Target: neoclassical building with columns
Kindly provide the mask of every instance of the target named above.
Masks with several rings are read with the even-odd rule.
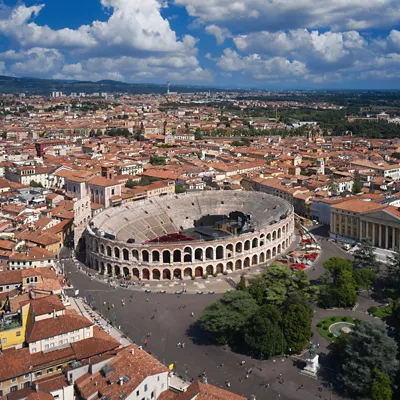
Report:
[[[330,233],[331,237],[358,242],[365,238],[369,239],[373,246],[385,249],[391,249],[400,248],[400,212],[398,207],[390,206],[368,200],[356,199],[352,199],[335,205],[331,207],[331,218]]]
[[[93,218],[90,222],[84,235],[87,265],[103,274],[115,276],[129,276],[134,279],[149,280],[165,280],[198,278],[206,275],[227,273],[263,264],[287,250],[291,243],[294,231],[294,214],[292,206],[284,200],[264,193],[252,192],[205,191],[187,194],[167,196],[129,203],[119,207],[108,209]],[[206,226],[209,219],[217,221],[218,229]]]

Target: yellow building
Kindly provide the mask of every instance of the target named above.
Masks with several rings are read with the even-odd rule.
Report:
[[[18,312],[4,314],[2,319],[0,323],[0,349],[3,350],[13,347],[17,348],[21,348],[25,342],[25,338],[26,330],[28,325],[29,307],[29,303],[22,306]]]

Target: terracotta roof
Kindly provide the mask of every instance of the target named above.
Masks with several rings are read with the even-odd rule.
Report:
[[[199,381],[195,381],[188,387],[187,391],[177,396],[176,400],[194,400],[192,399],[201,400],[248,400],[244,397],[240,396],[228,391],[209,384],[205,384]]]
[[[117,180],[104,178],[105,177],[93,177],[89,182],[90,185],[93,185],[107,187],[111,186],[120,185],[120,184]]]
[[[48,314],[54,311],[59,311],[66,310],[60,299],[57,295],[53,295],[42,298],[30,301],[31,306],[33,312],[36,317],[42,315]]]
[[[357,213],[363,213],[372,211],[381,210],[386,208],[389,206],[370,201],[366,201],[358,199],[355,199],[346,201],[343,202],[335,205],[334,208],[345,211],[349,211]]]

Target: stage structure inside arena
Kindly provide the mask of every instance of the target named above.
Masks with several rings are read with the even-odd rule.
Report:
[[[257,192],[242,192],[208,191],[143,200],[107,210],[92,219],[84,235],[86,250],[86,263],[104,275],[129,276],[135,279],[151,280],[193,278],[203,277],[212,274],[226,273],[265,263],[287,249],[291,242],[294,229],[293,208],[284,199]]]

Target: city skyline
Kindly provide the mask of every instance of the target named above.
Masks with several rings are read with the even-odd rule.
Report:
[[[73,0],[67,2],[0,0],[0,75],[93,81],[108,79],[132,83],[165,83],[168,79],[174,84],[194,84],[224,87],[249,87],[266,89],[400,89],[400,23],[400,4],[394,0],[371,0],[368,5],[358,0],[308,1],[310,0],[265,2],[258,0],[237,1],[215,0],[204,2],[198,0],[148,1],[126,0],[87,0],[80,2]]]

